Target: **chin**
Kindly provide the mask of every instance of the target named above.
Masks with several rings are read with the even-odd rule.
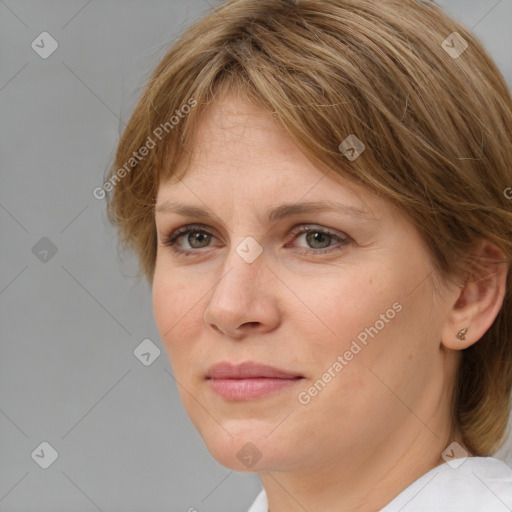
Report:
[[[279,466],[279,460],[283,455],[283,441],[278,437],[268,436],[269,428],[257,430],[254,424],[254,420],[245,420],[229,425],[224,424],[223,427],[216,423],[214,428],[210,424],[207,429],[198,429],[201,436],[209,452],[221,465],[238,472],[257,472],[266,470],[271,466]]]

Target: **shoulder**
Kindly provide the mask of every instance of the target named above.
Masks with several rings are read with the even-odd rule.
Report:
[[[452,512],[509,512],[512,508],[512,469],[499,459],[491,457],[471,457],[466,459],[454,460],[449,464],[445,463],[431,470],[417,480],[396,497],[393,501],[383,508],[381,512]]]

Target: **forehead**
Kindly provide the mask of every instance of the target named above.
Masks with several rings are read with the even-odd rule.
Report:
[[[181,181],[188,183],[197,183],[206,182],[205,186],[211,187],[217,183],[225,188],[236,187],[237,182],[244,181],[244,188],[249,180],[253,186],[262,186],[267,183],[277,186],[296,189],[297,192],[305,193],[317,183],[329,180],[342,183],[347,187],[355,187],[354,182],[326,170],[321,170],[306,157],[278,121],[259,106],[229,91],[212,103],[199,115],[191,135],[189,160],[190,164],[186,169],[179,168],[175,178],[171,177],[162,181],[160,188],[169,190]]]
[[[201,113],[191,139],[192,152],[191,156],[196,168],[206,164],[203,160],[207,159],[209,168],[215,163],[222,167],[223,162],[229,160],[230,166],[237,165],[245,167],[252,165],[260,165],[267,161],[291,162],[305,164],[305,158],[286,131],[272,115],[257,105],[232,93],[222,96],[220,100],[209,105],[205,111]]]
[[[158,190],[155,213],[171,212],[184,213],[183,203],[187,203],[189,213],[196,217],[205,217],[226,203],[255,209],[270,220],[277,220],[286,212],[300,213],[300,207],[291,208],[294,204],[327,202],[342,212],[354,214],[360,217],[369,216],[378,217],[387,204],[361,185],[339,173],[327,170],[321,170],[306,157],[281,125],[267,112],[259,106],[229,91],[207,107],[198,117],[191,140],[190,165],[176,179],[170,178],[161,182]],[[314,204],[302,209],[305,214],[325,209],[325,205]]]

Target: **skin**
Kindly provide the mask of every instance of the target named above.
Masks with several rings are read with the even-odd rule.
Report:
[[[157,207],[167,200],[212,209],[216,216],[204,219],[167,212],[155,214],[158,247],[153,286],[153,303],[155,320],[173,370],[186,411],[215,459],[232,470],[259,472],[272,511],[377,511],[423,474],[444,461],[440,454],[453,441],[464,443],[451,421],[450,394],[461,349],[477,341],[492,323],[502,304],[506,269],[492,267],[492,278],[462,287],[450,282],[435,283],[436,272],[426,247],[413,225],[390,205],[362,187],[313,166],[276,122],[255,106],[229,94],[206,109],[196,131],[192,165],[181,181],[172,180],[159,184]],[[256,361],[300,374],[304,379],[291,387],[255,400],[230,403],[212,391],[204,378],[208,368],[219,361]],[[311,387],[351,345],[359,333],[371,326],[396,302],[402,307],[329,383],[305,405],[298,401],[298,393]],[[267,209],[286,203],[328,200],[341,202],[368,211],[367,219],[341,213],[302,214],[269,224],[264,215]],[[164,241],[178,227],[198,222],[212,237],[200,243],[185,233],[175,245],[194,252],[194,256],[177,255]],[[305,233],[291,234],[296,226],[311,226],[350,238],[344,246],[337,237],[309,241]],[[250,265],[236,253],[236,247],[250,235],[264,250]],[[262,456],[250,469],[236,455],[250,441]],[[481,243],[479,250],[502,257],[489,243]],[[466,341],[457,340],[455,333],[470,325]],[[332,252],[314,256],[325,247]]]

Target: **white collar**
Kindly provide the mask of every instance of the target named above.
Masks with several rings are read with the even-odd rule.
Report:
[[[512,508],[512,469],[499,459],[492,457],[469,457],[457,467],[453,464],[445,463],[432,469],[411,484],[383,508],[379,512],[510,512]],[[268,512],[268,503],[266,493],[262,489],[247,512]]]

